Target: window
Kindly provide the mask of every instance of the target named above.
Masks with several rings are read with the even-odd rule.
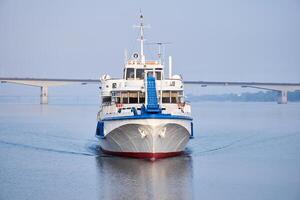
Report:
[[[153,71],[151,71],[147,73],[147,77],[153,76]]]
[[[170,103],[170,91],[163,91],[162,94],[162,103]]]
[[[121,103],[121,93],[117,91],[113,91],[112,94],[112,101],[116,103]]]
[[[179,102],[178,99],[178,92],[176,91],[171,91],[171,103],[178,103]]]
[[[134,68],[127,68],[126,75],[126,79],[129,80],[134,79]]]
[[[159,71],[157,71],[155,72],[156,76],[156,80],[161,80],[162,79],[161,72]]]
[[[104,96],[102,99],[102,103],[110,103],[111,101],[111,97],[109,96]]]
[[[178,102],[183,103],[184,103],[184,100],[183,91],[179,91],[178,94]]]
[[[138,103],[138,92],[129,92],[129,103]]]
[[[121,103],[121,97],[115,97],[115,103],[119,103],[117,104]]]
[[[127,104],[129,102],[128,97],[128,92],[122,92],[121,95],[122,102],[121,103]]]
[[[143,80],[144,78],[144,69],[136,69],[136,79],[142,80],[141,79]]]
[[[143,92],[139,92],[139,103],[145,103],[145,93]]]

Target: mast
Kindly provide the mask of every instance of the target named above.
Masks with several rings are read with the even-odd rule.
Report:
[[[140,29],[140,46],[141,60],[142,64],[145,64],[144,48],[144,31],[143,16],[141,12],[140,14],[140,27],[139,25]]]
[[[144,28],[146,28],[148,27],[144,25],[143,19],[143,15],[141,11],[140,12],[140,24],[136,26],[133,26],[140,29],[140,36],[138,40],[140,41],[140,51],[141,63],[144,64],[145,64],[144,46],[144,40],[145,42],[144,35]]]

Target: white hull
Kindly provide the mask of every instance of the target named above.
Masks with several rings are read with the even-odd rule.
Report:
[[[105,121],[104,138],[100,139],[101,148],[106,152],[122,155],[122,153],[127,156],[139,157],[166,157],[176,155],[184,150],[190,138],[191,121],[187,120],[169,119],[136,119],[132,120],[121,120]]]

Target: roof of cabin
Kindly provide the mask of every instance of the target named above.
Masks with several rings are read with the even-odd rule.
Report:
[[[163,68],[163,66],[160,62],[156,60],[154,61],[145,61],[145,64],[142,64],[142,62],[138,60],[131,60],[127,61],[127,62],[125,66],[125,68]]]

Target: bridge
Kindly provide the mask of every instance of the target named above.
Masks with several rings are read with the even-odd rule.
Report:
[[[287,93],[293,91],[300,90],[300,83],[278,83],[256,82],[225,82],[203,81],[184,81],[184,85],[199,85],[200,87],[215,86],[237,86],[245,88],[254,88],[258,89],[269,90],[278,92],[278,97],[277,102],[280,104],[286,104],[288,101],[288,97]],[[48,104],[48,87],[55,86],[60,86],[77,83],[85,85],[86,84],[100,84],[100,79],[62,79],[40,78],[10,78],[0,77],[0,83],[9,83],[40,87],[41,92],[40,95],[40,104]]]
[[[70,84],[79,83],[84,85],[87,84],[99,84],[100,82],[100,78],[99,80],[93,79],[61,79],[41,78],[1,78],[0,76],[0,82],[3,83],[11,83],[24,85],[31,86],[40,87],[40,103],[43,104],[48,104],[48,87],[55,86],[62,86]]]
[[[253,82],[223,82],[203,81],[184,81],[185,84],[190,85],[200,85],[201,87],[214,86],[239,86],[245,88],[254,88],[258,89],[269,90],[278,92],[278,96],[277,100],[278,104],[286,104],[288,101],[288,97],[287,93],[290,92],[297,91],[295,90],[300,90],[300,83],[281,83]]]

